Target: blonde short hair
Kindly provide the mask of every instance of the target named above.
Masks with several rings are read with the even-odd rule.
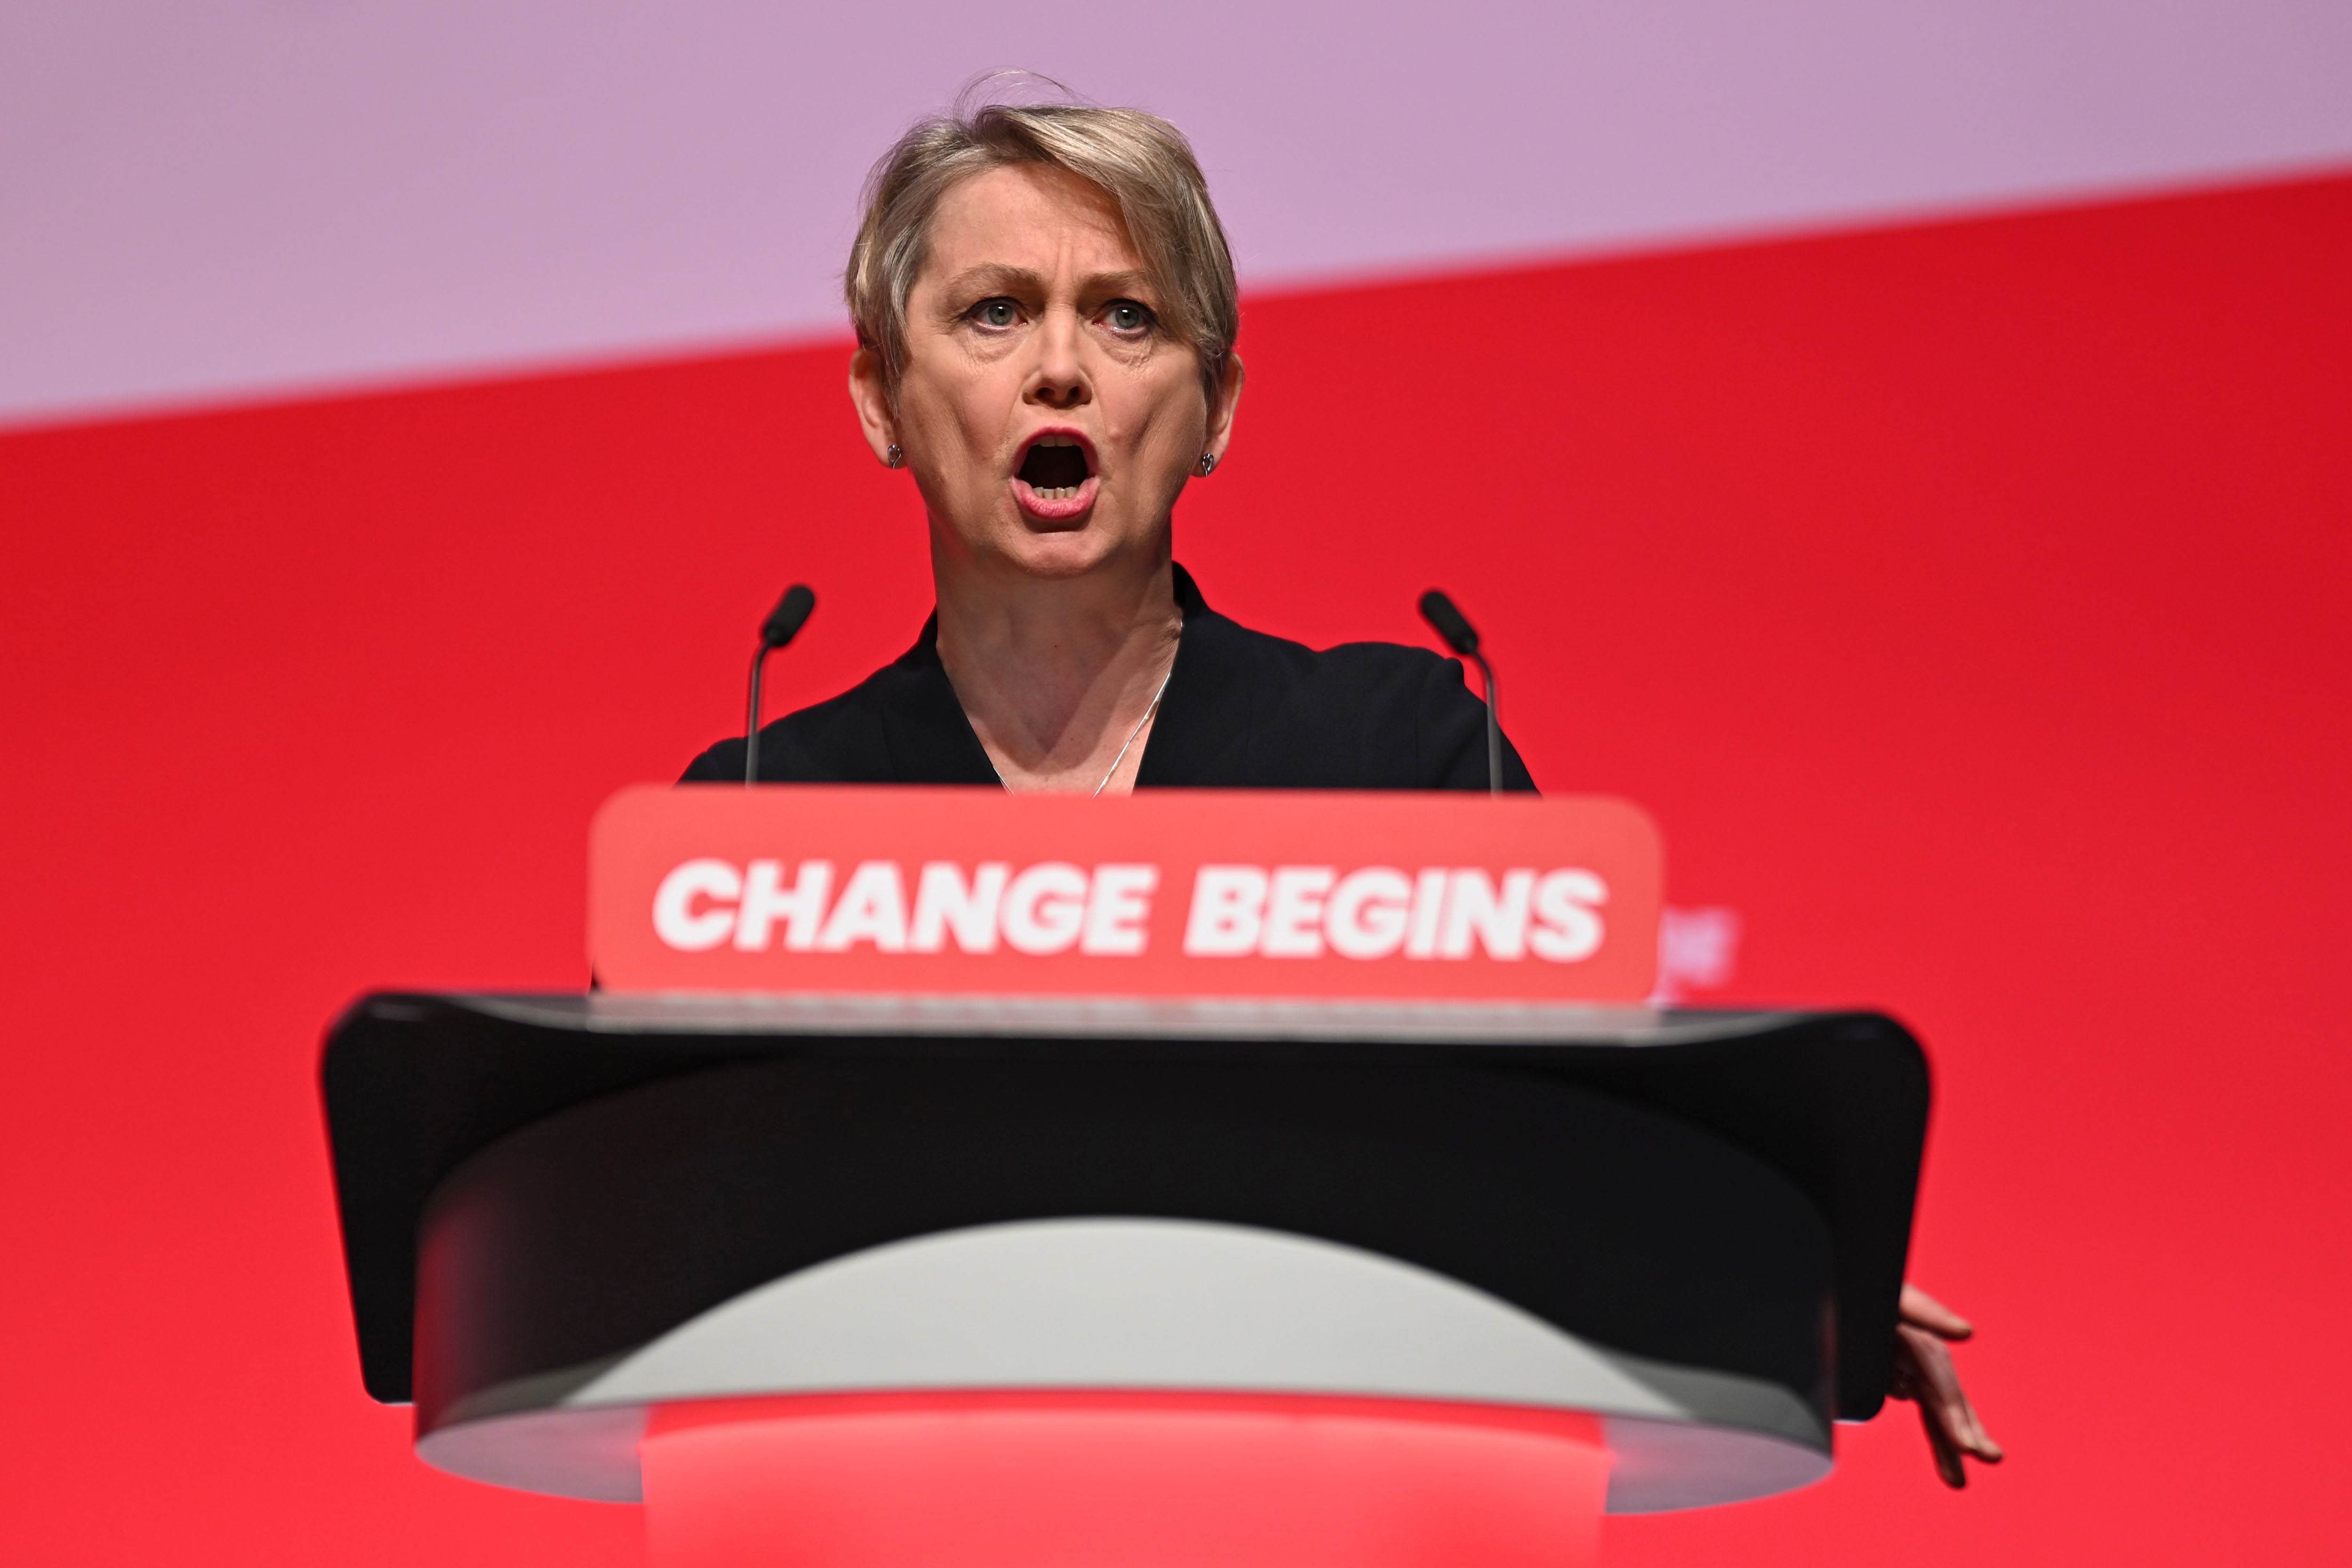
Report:
[[[924,120],[907,132],[873,169],[864,193],[864,213],[844,279],[848,305],[861,344],[879,353],[886,384],[895,389],[906,362],[906,310],[910,292],[927,258],[929,227],[942,196],[961,181],[996,167],[1041,163],[1066,170],[1100,187],[1115,200],[1147,273],[1163,295],[1160,313],[1170,329],[1195,349],[1205,397],[1215,407],[1224,363],[1239,332],[1237,289],[1229,248],[1194,153],[1185,137],[1167,121],[1139,110],[1060,103],[1021,105],[992,103]]]

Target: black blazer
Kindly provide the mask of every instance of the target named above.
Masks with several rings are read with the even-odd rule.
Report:
[[[1140,766],[1136,787],[1482,789],[1488,787],[1483,702],[1467,691],[1460,663],[1423,649],[1385,643],[1353,643],[1321,651],[1250,630],[1209,609],[1189,573],[1174,567],[1174,593],[1185,620],[1178,652]],[[1002,784],[965,715],[937,655],[935,615],[908,653],[844,694],[761,727],[759,774],[762,782]],[[681,782],[741,783],[745,742],[737,736],[716,743],[690,763]],[[1505,787],[1533,790],[1528,769],[1505,741]]]

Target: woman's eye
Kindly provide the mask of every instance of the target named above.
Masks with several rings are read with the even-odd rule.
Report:
[[[1150,311],[1139,303],[1120,300],[1109,305],[1104,312],[1104,320],[1113,330],[1122,332],[1140,331],[1149,326],[1153,319]]]
[[[1013,300],[1000,298],[984,300],[973,309],[973,318],[982,325],[997,328],[1010,327],[1017,323],[1019,317],[1019,308]]]

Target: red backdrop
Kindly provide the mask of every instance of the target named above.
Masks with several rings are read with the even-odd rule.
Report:
[[[1430,584],[1451,588],[1506,663],[1507,721],[1542,783],[1631,795],[1664,823],[1675,902],[1735,905],[1748,922],[1739,997],[1885,1005],[1920,1029],[1940,1078],[1915,1274],[1987,1325],[1966,1370],[2012,1461],[1962,1497],[1942,1492],[1903,1413],[1847,1436],[1836,1479],[1800,1496],[1701,1515],[1612,1521],[1613,1562],[2318,1561],[2352,1554],[2335,1483],[2347,1380],[2343,1005],[2352,479],[2352,179],[2182,199],[1251,301],[1243,346],[1254,376],[1233,461],[1179,509],[1180,552],[1220,609],[1306,640],[1419,637],[1411,603]],[[735,721],[750,631],[785,580],[818,586],[817,619],[773,670],[778,702],[829,694],[905,646],[928,602],[914,498],[857,443],[834,347],[19,436],[1,441],[10,1024],[0,1122],[7,1557],[72,1563],[633,1563],[635,1510],[523,1498],[440,1478],[408,1457],[404,1415],[359,1390],[311,1073],[321,1023],[365,986],[577,986],[586,821],[615,785],[667,776]]]

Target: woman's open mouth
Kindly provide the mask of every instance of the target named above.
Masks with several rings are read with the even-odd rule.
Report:
[[[1042,521],[1065,521],[1081,518],[1090,507],[1100,482],[1093,470],[1089,450],[1079,437],[1066,432],[1045,432],[1032,440],[1013,478],[1014,495],[1024,511]]]

